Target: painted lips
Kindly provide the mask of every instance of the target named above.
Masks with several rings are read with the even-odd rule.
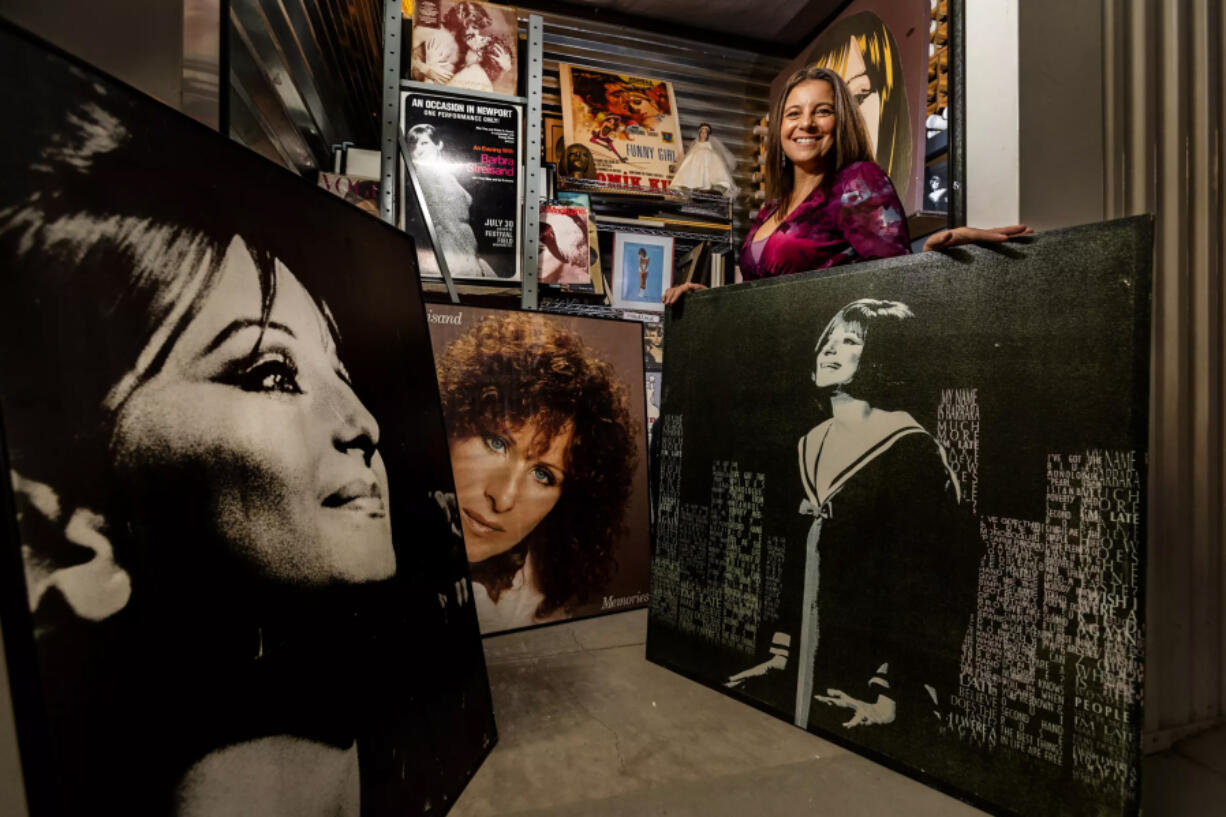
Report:
[[[467,521],[475,534],[482,535],[505,532],[505,529],[496,525],[477,514],[465,508],[461,508],[461,512]]]
[[[362,479],[355,479],[346,483],[325,498],[321,504],[326,507],[367,514],[372,517],[386,516],[386,508],[381,489],[377,481],[370,481]]]

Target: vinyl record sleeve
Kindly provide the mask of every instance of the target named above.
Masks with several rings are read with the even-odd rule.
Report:
[[[0,140],[0,513],[0,608],[31,814],[165,815],[198,809],[375,815],[445,812],[497,739],[464,550],[438,497],[454,491],[412,244],[402,233],[182,114],[0,23],[0,104],[24,115]]]
[[[1138,217],[1045,233],[1007,245],[914,255],[692,293],[668,317],[662,412],[654,427],[661,453],[647,658],[998,814],[1133,815],[1139,811],[1152,248],[1152,218]]]
[[[516,94],[518,79],[518,21],[515,7],[471,0],[417,0],[413,13],[411,76],[413,80],[457,88],[509,95]]]
[[[459,515],[468,551],[483,634],[641,607],[647,603],[649,547],[645,392],[641,326],[638,322],[555,314],[430,304],[428,313],[455,473]]]

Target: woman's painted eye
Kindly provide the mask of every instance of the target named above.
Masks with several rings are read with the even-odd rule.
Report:
[[[537,466],[532,469],[532,477],[545,486],[552,486],[556,484],[556,480],[552,472],[547,468],[541,466]]]
[[[866,91],[861,91],[854,94],[854,100],[857,106],[860,106],[872,95],[872,91],[864,90]]]
[[[283,353],[278,352],[264,355],[249,365],[245,366],[228,378],[232,383],[244,391],[255,392],[274,392],[288,394],[303,394],[297,378],[298,370],[291,358]]]
[[[488,448],[495,453],[502,454],[508,450],[509,446],[506,440],[500,436],[493,434],[484,434],[483,439]]]

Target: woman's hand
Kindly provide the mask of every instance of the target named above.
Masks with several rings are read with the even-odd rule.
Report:
[[[924,251],[941,250],[970,243],[1000,243],[1011,239],[1033,234],[1034,230],[1023,224],[1019,224],[988,229],[969,227],[960,227],[936,232],[926,240],[923,247]]]
[[[893,699],[884,695],[878,695],[876,701],[871,703],[854,698],[837,689],[828,689],[826,695],[814,695],[814,699],[828,705],[839,706],[852,710],[853,714],[850,719],[841,725],[850,728],[863,725],[882,725],[892,723],[896,716],[896,705]]]
[[[698,290],[706,289],[707,287],[701,284],[691,282],[672,287],[667,290],[662,297],[662,302],[666,305],[672,305],[679,301],[685,293]]]

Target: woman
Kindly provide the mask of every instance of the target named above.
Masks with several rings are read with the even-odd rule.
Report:
[[[477,239],[469,221],[472,196],[457,180],[450,164],[443,155],[444,142],[437,129],[430,124],[418,124],[409,128],[406,135],[412,161],[438,244],[437,250],[442,252],[452,276],[469,278],[496,277],[496,274],[486,261],[478,256]],[[418,258],[422,269],[438,275],[436,258],[429,248],[418,247]]]
[[[741,249],[740,268],[744,278],[752,279],[828,268],[837,265],[904,254],[910,251],[904,210],[885,172],[875,164],[865,124],[843,80],[830,69],[815,67],[799,71],[788,80],[771,116],[765,169],[767,205],[760,210]],[[975,241],[999,242],[1032,233],[1024,224],[990,230],[962,227],[937,232],[925,242],[924,250],[942,249]],[[662,300],[672,305],[687,292],[706,287],[689,282],[669,289]]]
[[[959,485],[939,443],[897,402],[905,385],[899,371],[906,359],[907,329],[915,317],[904,303],[863,298],[845,306],[830,320],[817,341],[813,379],[831,415],[799,440],[798,459],[803,497],[800,512],[813,517],[805,549],[799,629],[774,634],[771,660],[729,678],[729,686],[795,666],[795,724],[837,733],[856,728],[857,740],[882,748],[907,751],[924,747],[938,733],[951,694],[956,690],[962,642],[973,607],[978,554],[962,508]]]
[[[622,531],[635,465],[635,426],[628,409],[626,391],[609,364],[599,359],[579,339],[544,316],[515,313],[485,319],[447,347],[438,363],[439,383],[448,430],[460,517],[483,633],[565,618],[607,585],[615,566],[613,547]]]
[[[395,569],[387,472],[379,451],[380,427],[358,396],[341,359],[339,332],[330,312],[282,261],[298,251],[259,233],[235,235],[236,216],[173,187],[142,152],[150,137],[130,133],[122,123],[142,121],[82,75],[73,90],[96,101],[56,111],[68,125],[31,118],[31,136],[13,144],[31,156],[31,194],[14,192],[28,177],[13,178],[0,203],[0,389],[28,594],[64,813],[358,814],[358,735],[366,716],[359,691],[378,668],[382,605]]]
[[[463,44],[462,55],[458,61],[459,69],[448,84],[455,87],[494,93],[496,84],[503,74],[511,68],[512,62],[510,46],[503,38],[473,31]]]

